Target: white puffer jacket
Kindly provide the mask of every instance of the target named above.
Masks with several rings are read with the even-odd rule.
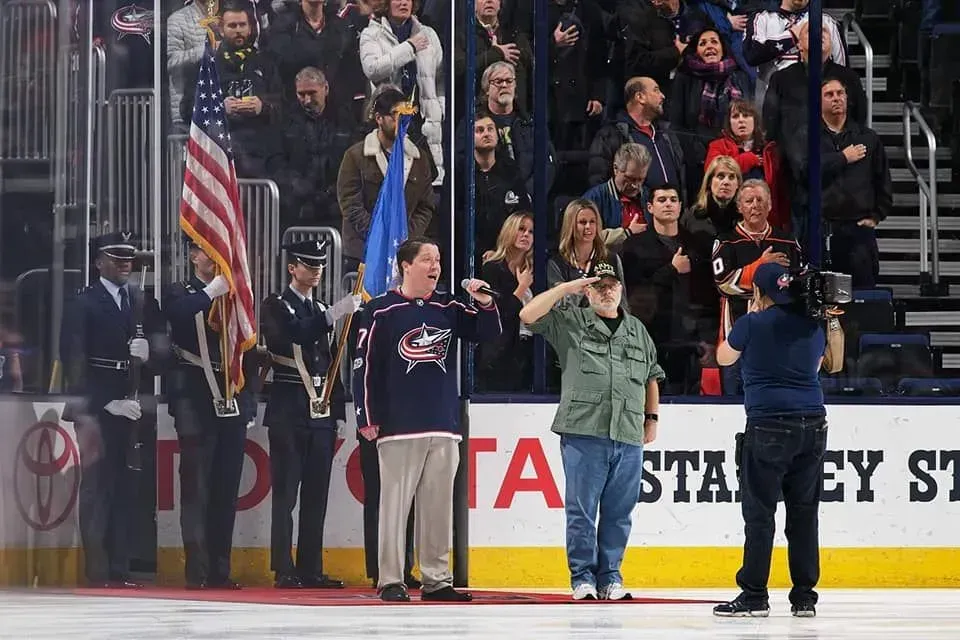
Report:
[[[431,27],[422,24],[413,16],[412,36],[423,31],[429,39],[429,46],[416,54],[411,44],[398,42],[389,24],[388,17],[370,19],[370,23],[361,33],[359,47],[361,62],[364,73],[374,88],[386,84],[400,85],[402,68],[416,59],[419,108],[424,120],[422,131],[440,174],[434,184],[440,184],[444,177],[442,144],[445,113],[445,101],[442,77],[443,51],[438,35]]]

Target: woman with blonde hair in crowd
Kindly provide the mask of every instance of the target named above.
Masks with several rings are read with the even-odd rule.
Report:
[[[476,371],[478,392],[505,392],[530,391],[532,382],[533,335],[519,319],[519,311],[533,296],[533,237],[534,221],[531,212],[521,211],[509,215],[502,225],[494,251],[486,252],[479,277],[500,294],[498,301],[502,331],[498,339],[478,345]]]
[[[719,328],[720,295],[715,286],[712,262],[712,250],[718,236],[732,231],[741,217],[737,207],[736,197],[743,180],[740,167],[734,158],[729,156],[716,156],[708,163],[695,203],[681,216],[680,225],[691,235],[692,245],[688,251],[692,263],[690,300],[692,316],[696,318],[698,335],[701,346],[701,371],[702,391],[710,396],[719,393],[719,373],[715,360],[715,351]]]
[[[608,262],[614,266],[622,283],[623,271],[619,256],[611,253],[604,240],[605,236],[602,219],[596,204],[587,199],[579,198],[571,201],[565,208],[562,219],[558,250],[547,262],[547,285],[549,289],[557,284],[589,276],[597,262]],[[569,296],[565,301],[580,306],[588,306],[584,295]],[[625,294],[620,302],[624,310],[628,309]]]
[[[733,100],[723,124],[721,136],[709,143],[705,162],[708,166],[717,156],[730,156],[738,164],[743,180],[756,178],[761,179],[770,187],[772,197],[769,223],[773,226],[785,231],[791,230],[789,192],[784,178],[781,158],[775,142],[766,140],[759,112],[753,102],[746,100]]]

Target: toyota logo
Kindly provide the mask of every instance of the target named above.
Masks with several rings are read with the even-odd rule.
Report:
[[[13,481],[17,507],[23,519],[29,526],[38,531],[50,531],[62,524],[72,513],[78,496],[80,480],[79,455],[75,444],[68,432],[57,423],[42,421],[30,427],[22,437],[16,451],[16,462]]]

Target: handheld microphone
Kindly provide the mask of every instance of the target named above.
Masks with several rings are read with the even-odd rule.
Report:
[[[476,291],[488,295],[494,298],[499,298],[500,296],[499,292],[493,290],[486,286],[482,286]],[[461,281],[461,285],[465,290],[471,279],[470,278],[466,278]]]

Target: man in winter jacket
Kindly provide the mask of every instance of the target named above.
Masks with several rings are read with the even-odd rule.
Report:
[[[372,215],[386,172],[390,153],[397,133],[398,119],[396,107],[407,99],[398,89],[388,87],[373,97],[373,115],[377,126],[365,138],[348,149],[340,166],[337,182],[337,196],[343,219],[342,231],[345,272],[354,271],[363,258],[366,239],[372,219]],[[403,143],[404,161],[404,190],[409,227],[408,237],[425,234],[433,221],[436,206],[431,184],[433,179],[432,166],[426,156],[407,136]]]
[[[636,77],[629,80],[625,85],[624,96],[628,108],[618,114],[614,121],[605,124],[596,135],[590,147],[589,178],[591,185],[597,185],[609,179],[612,174],[613,160],[616,152],[624,143],[633,142],[643,145],[650,153],[652,160],[646,176],[645,187],[652,188],[668,183],[681,186],[681,194],[686,194],[686,184],[683,152],[676,136],[667,123],[662,121],[664,100],[664,95],[656,81],[648,77]]]
[[[839,80],[831,79],[824,83],[821,90],[823,127],[820,132],[820,150],[823,178],[822,209],[824,221],[828,224],[830,258],[832,270],[852,275],[854,289],[868,289],[875,287],[879,269],[879,258],[875,227],[889,214],[892,207],[892,185],[888,161],[883,143],[874,131],[848,119],[846,89]]]

